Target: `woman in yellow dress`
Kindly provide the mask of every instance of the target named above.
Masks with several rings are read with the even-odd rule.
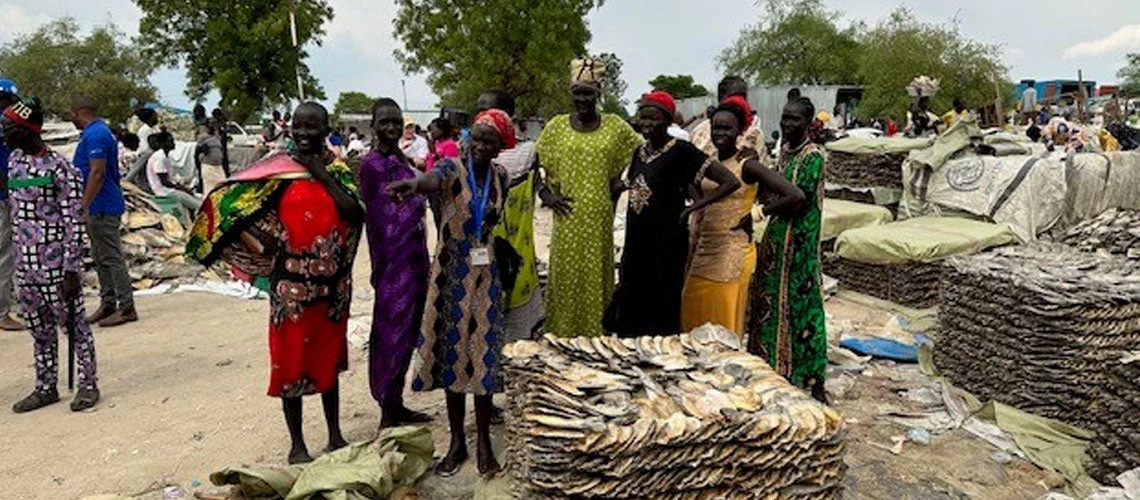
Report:
[[[752,240],[752,207],[760,188],[775,193],[774,200],[764,207],[764,214],[773,213],[804,202],[804,193],[777,173],[763,166],[753,151],[739,150],[737,139],[751,124],[754,114],[746,101],[738,96],[731,96],[723,101],[711,118],[711,137],[720,161],[742,181],[743,186],[728,197],[695,213],[692,223],[695,228],[696,238],[682,300],[682,328],[687,331],[707,323],[718,324],[740,335],[744,334],[749,286],[756,264],[756,250]]]

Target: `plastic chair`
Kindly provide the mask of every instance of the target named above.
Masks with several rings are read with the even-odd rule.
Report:
[[[161,213],[173,215],[182,223],[184,227],[189,227],[192,222],[190,216],[178,197],[171,195],[167,195],[161,196],[155,195],[150,198],[159,208]]]

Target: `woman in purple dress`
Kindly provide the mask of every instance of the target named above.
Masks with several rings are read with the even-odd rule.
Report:
[[[371,392],[382,408],[381,427],[388,427],[409,423],[423,423],[432,420],[429,416],[406,408],[402,396],[405,378],[421,325],[427,293],[429,266],[425,228],[425,198],[418,195],[399,204],[386,193],[389,182],[416,178],[412,164],[401,152],[398,142],[403,132],[404,119],[401,110],[395,101],[385,98],[375,101],[372,110],[372,126],[375,137],[375,148],[362,158],[360,172],[361,192],[366,208],[366,225],[372,268],[371,283],[376,291],[369,351]]]

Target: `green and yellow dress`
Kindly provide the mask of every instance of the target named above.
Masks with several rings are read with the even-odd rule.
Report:
[[[603,336],[602,317],[614,291],[614,254],[613,225],[615,205],[610,193],[610,182],[618,178],[631,161],[633,152],[644,140],[626,122],[616,115],[603,114],[601,124],[593,132],[580,132],[572,128],[569,115],[558,115],[546,125],[536,145],[540,160],[547,174],[547,184],[551,190],[573,199],[573,212],[566,216],[555,216],[551,244],[546,331],[559,336]]]

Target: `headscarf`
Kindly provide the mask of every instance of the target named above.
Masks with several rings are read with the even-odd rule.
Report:
[[[4,110],[3,115],[13,121],[18,125],[28,129],[37,134],[41,134],[44,121],[44,115],[42,107],[38,98],[30,97],[17,102]]]
[[[671,121],[676,112],[676,105],[673,96],[667,92],[659,90],[655,90],[643,95],[639,102],[639,106],[649,106],[657,108],[665,112]]]
[[[746,99],[738,95],[734,95],[726,98],[722,101],[721,106],[732,107],[739,109],[743,114],[745,121],[742,125],[742,130],[748,130],[754,122],[755,118],[755,114]]]
[[[606,66],[604,62],[589,57],[572,60],[570,66],[570,75],[572,84],[589,86],[600,90],[602,85],[602,80],[606,71]]]
[[[498,109],[488,109],[478,114],[474,120],[474,125],[484,125],[489,126],[497,131],[503,143],[503,149],[511,149],[515,147],[517,142],[513,125],[509,116],[506,112]]]

